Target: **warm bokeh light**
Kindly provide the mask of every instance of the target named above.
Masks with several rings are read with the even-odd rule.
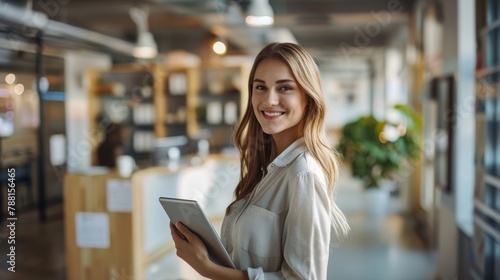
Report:
[[[406,128],[403,124],[399,124],[397,128],[398,131],[400,136],[404,136],[406,133]]]
[[[219,41],[218,41],[213,44],[213,51],[217,54],[221,55],[225,54],[227,50],[226,46],[223,42]]]
[[[382,132],[379,134],[379,138],[380,142],[385,143],[387,142],[387,140],[385,136],[384,132]]]
[[[17,95],[21,95],[24,91],[24,85],[22,84],[18,84],[14,87],[14,91]]]
[[[11,74],[6,75],[5,80],[6,83],[10,85],[14,83],[16,78],[14,74],[11,73]]]

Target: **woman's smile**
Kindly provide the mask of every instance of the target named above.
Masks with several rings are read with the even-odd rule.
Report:
[[[274,111],[270,111],[266,110],[265,112],[264,110],[260,112],[263,114],[263,115],[265,119],[269,120],[273,120],[280,119],[278,118],[285,114],[285,112]]]

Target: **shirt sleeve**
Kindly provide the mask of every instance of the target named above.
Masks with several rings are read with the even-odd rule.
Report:
[[[248,268],[247,272],[250,280],[291,279],[326,279],[329,253],[330,233],[331,228],[330,219],[330,210],[331,202],[328,195],[326,186],[322,183],[314,173],[310,171],[304,171],[297,175],[289,187],[291,188],[287,198],[289,201],[289,209],[284,224],[282,239],[284,260],[281,267],[281,271],[268,273],[263,272],[262,268]]]

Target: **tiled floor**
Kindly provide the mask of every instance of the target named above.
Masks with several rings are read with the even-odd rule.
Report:
[[[328,279],[349,280],[383,280],[433,280],[436,269],[436,258],[434,253],[426,250],[415,233],[411,220],[400,213],[399,199],[395,197],[390,199],[388,215],[378,223],[365,212],[359,192],[347,191],[345,186],[339,190],[338,201],[340,206],[346,213],[352,228],[352,233],[348,239],[339,246],[332,247],[329,263]],[[7,272],[7,258],[6,225],[2,224],[0,232],[0,279],[33,279],[48,280],[65,279],[64,245],[62,210],[62,205],[54,205],[49,212],[49,219],[44,225],[38,222],[36,212],[26,213],[19,217],[16,229],[16,273]],[[193,280],[202,278],[193,273],[192,269],[176,257],[174,253],[170,253],[149,269],[149,279],[160,280],[186,279]],[[220,228],[220,223],[216,223],[213,227]]]

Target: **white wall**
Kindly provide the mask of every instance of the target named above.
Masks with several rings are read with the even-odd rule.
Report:
[[[340,128],[348,122],[356,119],[362,115],[370,114],[370,99],[369,70],[367,61],[363,59],[354,60],[347,65],[340,60],[332,60],[327,63],[322,63],[321,75],[323,91],[327,107],[325,124],[328,129]]]
[[[458,247],[458,233],[454,218],[454,209],[443,203],[438,215],[439,226],[438,235],[438,277],[435,279],[457,279]]]
[[[373,110],[373,114],[376,118],[381,120],[385,118],[386,108],[386,75],[385,71],[386,67],[386,48],[375,50],[372,57],[371,56],[372,84],[373,103],[372,106]]]
[[[455,172],[454,177],[457,183],[455,202],[457,206],[455,218],[458,223],[472,220],[473,204],[473,192],[475,179],[474,172],[475,122],[475,73],[476,51],[475,37],[475,8],[474,1],[460,0],[458,12],[459,16],[458,24],[459,28],[458,37],[458,77],[457,82],[458,110],[457,108],[458,119],[456,129],[456,137],[457,141],[455,150],[456,160]]]
[[[444,14],[443,37],[443,75],[456,74],[456,82],[457,106],[454,112],[457,116],[454,136],[456,140],[452,170],[452,194],[442,194],[439,218],[439,237],[438,241],[439,247],[438,256],[439,262],[438,271],[440,278],[455,279],[458,273],[457,260],[458,250],[457,223],[471,219],[473,206],[474,171],[474,108],[474,81],[475,51],[475,10],[474,1],[466,0],[451,0],[449,1],[442,1]]]
[[[111,66],[111,60],[109,56],[102,54],[85,52],[69,51],[65,53],[65,73],[66,99],[66,126],[68,153],[67,164],[67,170],[71,171],[88,168],[91,164],[91,151],[89,125],[88,121],[89,107],[88,97],[89,91],[89,86],[86,80],[85,73],[89,68],[98,69],[109,69]]]
[[[408,103],[408,94],[406,64],[405,58],[408,39],[408,26],[403,25],[392,32],[392,34],[389,38],[385,52],[385,61],[386,107],[389,108],[398,103]]]

